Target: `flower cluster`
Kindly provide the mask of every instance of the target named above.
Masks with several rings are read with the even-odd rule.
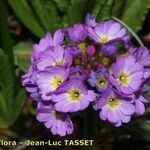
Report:
[[[69,114],[74,112],[81,111],[87,108],[90,103],[93,104],[93,108],[97,111],[99,111],[99,116],[102,120],[106,120],[112,123],[117,127],[129,122],[133,114],[143,114],[145,111],[144,103],[148,101],[144,98],[142,89],[144,85],[150,79],[150,53],[146,47],[133,47],[130,41],[130,36],[122,25],[114,20],[107,20],[99,22],[96,22],[94,16],[88,14],[86,18],[85,24],[78,23],[67,29],[60,29],[55,32],[53,38],[50,32],[48,32],[45,37],[40,40],[39,44],[34,44],[33,47],[31,59],[31,65],[27,73],[22,76],[23,81],[22,84],[30,94],[33,100],[37,101],[37,119],[41,122],[55,135],[64,136],[73,132],[74,127]]]

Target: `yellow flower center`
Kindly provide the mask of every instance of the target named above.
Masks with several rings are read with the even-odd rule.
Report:
[[[82,92],[80,91],[81,90],[75,87],[73,87],[69,92],[69,99],[74,102],[77,101],[79,101],[81,96],[82,96]]]
[[[125,86],[126,84],[127,86],[130,80],[129,74],[127,72],[123,71],[122,71],[119,76],[118,79],[118,80],[120,84]]]
[[[105,77],[103,76],[101,77],[97,80],[97,85],[104,88],[108,86],[108,83]]]
[[[57,89],[62,82],[63,82],[63,78],[60,76],[54,76],[56,77],[52,77],[54,78],[50,80],[50,84],[53,90]]]
[[[111,38],[107,36],[101,36],[99,39],[99,40],[101,43],[105,43],[109,41],[110,39],[111,41]]]
[[[63,65],[64,64],[63,60],[57,60],[56,63],[56,65]]]
[[[120,99],[116,98],[117,97],[113,98],[111,97],[108,102],[107,105],[111,108],[115,108],[119,105],[120,105],[121,102]]]
[[[109,58],[103,56],[103,57],[101,61],[104,65],[109,65],[110,61]]]
[[[103,55],[101,51],[99,54],[99,61],[103,64],[107,66],[109,65],[110,61],[110,59],[104,56]]]
[[[82,53],[85,53],[86,51],[86,43],[82,42],[78,44],[78,46]]]

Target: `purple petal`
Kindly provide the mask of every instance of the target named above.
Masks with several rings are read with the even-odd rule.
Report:
[[[87,27],[88,33],[89,36],[95,41],[99,43],[99,38],[97,34],[95,32],[91,27]]]
[[[107,98],[99,98],[97,102],[97,108],[99,109],[103,108],[107,101]]]
[[[119,113],[118,112],[120,120],[124,123],[128,123],[131,119],[131,116],[124,115],[120,110]]]
[[[140,86],[142,84],[143,72],[138,72],[133,74],[129,77],[131,78],[129,85],[132,89],[137,90]]]
[[[49,120],[50,117],[51,119],[52,115],[49,113],[39,113],[39,115],[38,113],[36,117],[37,119],[37,120],[41,122],[45,122]]]
[[[125,61],[124,57],[119,57],[116,61],[116,63],[112,64],[112,71],[114,76],[117,77],[120,72],[121,72],[124,67],[125,63]]]
[[[143,66],[141,64],[137,63],[135,57],[134,57],[131,55],[125,58],[125,65],[124,69],[128,71],[126,72],[129,72],[131,74],[135,72],[139,72],[143,71]]]
[[[53,37],[54,41],[54,45],[56,46],[59,45],[62,45],[64,41],[64,31],[61,29],[60,29],[56,31],[54,35],[54,39]]]
[[[106,120],[108,115],[109,110],[107,106],[104,106],[100,112],[99,115],[102,120]]]
[[[135,112],[135,108],[134,105],[124,101],[123,100],[119,107],[120,111],[124,114],[126,115],[130,115],[134,113]]]
[[[128,95],[133,93],[135,90],[130,88],[131,87],[121,86],[116,88],[119,90],[123,93]]]
[[[80,110],[82,110],[81,106],[79,102],[75,102],[77,103],[71,103],[70,106],[70,112],[76,112]]]
[[[31,93],[30,96],[33,100],[40,101],[41,100],[41,96],[40,96],[39,92],[34,92],[36,93]]]
[[[108,36],[116,38],[124,36],[125,35],[118,34],[120,31],[121,25],[120,24],[116,22],[117,23],[113,23],[108,30],[107,33]]]
[[[53,119],[50,120],[44,123],[45,127],[49,129],[50,128],[55,124],[55,120]]]
[[[122,124],[121,120],[119,120],[115,125],[115,127],[120,127]]]
[[[119,91],[120,86],[119,88],[119,84],[115,78],[114,78],[111,74],[108,78],[111,84],[117,88]]]
[[[42,100],[46,101],[50,101],[52,96],[51,97],[51,93],[50,95],[45,93],[42,93],[40,92]]]
[[[148,103],[148,100],[141,95],[139,95],[141,96],[137,99],[140,100],[141,102]]]
[[[55,102],[64,101],[68,100],[68,94],[67,93],[63,93],[58,95],[53,95],[52,97],[52,101]]]
[[[88,26],[95,27],[97,24],[95,20],[95,16],[94,15],[90,15],[89,12],[86,17],[86,23]]]
[[[145,107],[143,103],[139,100],[137,100],[139,99],[135,100],[135,110],[137,114],[143,115],[145,111]]]
[[[64,112],[71,112],[71,110],[72,104],[67,101],[61,101],[55,104],[55,108],[57,111]]]
[[[54,135],[58,134],[57,130],[57,126],[53,125],[51,128],[51,131],[53,134]]]
[[[58,120],[57,123],[58,134],[61,136],[65,136],[66,135],[66,131],[64,123],[60,120]]]
[[[72,134],[73,130],[74,130],[72,122],[71,121],[67,123],[66,124],[67,134]]]
[[[82,99],[84,99],[90,102],[94,101],[96,97],[96,95],[94,91],[90,90],[87,91],[89,92],[85,95],[84,95]]]
[[[148,79],[150,76],[150,69],[145,69],[144,72],[144,79]]]
[[[80,100],[80,106],[81,110],[82,110],[88,107],[89,105],[89,101],[85,100],[87,99],[84,99]]]
[[[114,123],[118,122],[119,118],[118,114],[118,110],[116,109],[111,109],[113,110],[109,110],[108,115],[108,120],[113,123]]]

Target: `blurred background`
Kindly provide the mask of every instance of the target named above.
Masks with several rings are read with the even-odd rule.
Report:
[[[123,21],[130,30],[130,33],[136,37],[140,37],[145,46],[150,47],[150,0],[0,0],[0,140],[14,140],[18,141],[33,140],[48,140],[46,139],[61,140],[65,138],[55,137],[40,123],[35,118],[36,111],[35,104],[21,86],[21,75],[26,72],[30,64],[30,55],[32,48],[32,44],[38,42],[41,37],[48,31],[52,33],[59,28],[66,28],[78,22],[84,22],[87,12],[95,14],[98,21],[115,17]],[[91,124],[87,124],[83,118],[84,113],[78,113],[73,115],[73,121],[75,124],[75,132],[70,136],[65,139],[95,139],[95,143],[93,147],[90,148],[86,147],[75,148],[69,147],[54,148],[50,147],[27,147],[24,145],[18,145],[14,147],[10,146],[0,146],[0,149],[17,150],[28,149],[26,150],[42,149],[46,150],[49,149],[72,150],[76,149],[81,150],[85,149],[98,150],[102,149],[103,150],[150,150],[150,105],[147,105],[146,113],[142,116],[135,116],[130,124],[117,128],[113,127],[109,123],[103,122],[98,119],[98,114],[89,108],[91,114],[96,117],[91,120],[96,120],[97,128],[94,136],[85,131],[85,127],[89,131],[96,128]],[[132,41],[139,46],[135,39],[133,37]],[[145,96],[150,97],[150,92]]]

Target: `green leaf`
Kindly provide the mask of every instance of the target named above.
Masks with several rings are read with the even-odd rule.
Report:
[[[98,14],[98,18],[101,19],[109,19],[110,17],[110,12],[111,8],[112,0],[107,0],[107,2],[102,8],[101,12]]]
[[[122,16],[126,2],[126,0],[121,0],[123,1],[117,0],[113,0],[111,8],[111,16],[116,16],[114,17],[120,18]]]
[[[127,0],[122,0],[124,1],[116,0],[95,0],[95,3],[92,10],[92,13],[97,14],[97,20],[105,19],[109,19],[112,16],[114,16],[125,22],[134,32],[138,32],[142,26],[142,22],[144,21],[147,11],[148,13],[148,9],[150,6],[150,1],[148,0],[133,0],[135,1]],[[138,15],[138,19],[137,17]]]
[[[56,5],[55,4],[50,1],[52,0],[46,0],[45,3],[44,7],[45,11],[45,14],[48,16],[46,16],[48,27],[49,25],[49,31],[51,31],[51,32],[57,29],[62,20],[61,20],[59,15],[57,11]]]
[[[10,99],[9,100],[11,101],[11,105],[9,105],[8,106],[8,99],[3,96],[1,92],[0,93],[0,128],[7,127],[13,124],[17,118],[21,111],[21,109],[24,103],[25,97],[25,92],[21,89],[16,91],[18,92],[18,94]],[[10,104],[10,101],[9,103]]]
[[[0,127],[7,127],[9,123],[7,123],[7,117],[6,119],[7,115],[6,117],[7,114],[5,114],[7,111],[7,107],[9,107],[5,105],[7,105],[7,102],[6,102],[4,97],[0,91]]]
[[[148,8],[150,7],[150,1],[148,0],[133,0],[135,1],[126,0],[126,1],[123,14],[121,18],[122,22],[123,21],[131,28],[136,32],[137,32],[141,29],[142,25],[143,20],[144,21],[146,13],[148,12]]]
[[[56,29],[57,23],[58,25],[59,18],[58,11],[57,13],[56,5],[54,5],[54,3],[48,0],[43,1],[41,0],[32,0],[31,3],[36,14],[41,24],[44,26],[45,30],[50,31],[54,31],[52,30]]]
[[[43,36],[44,35],[44,31],[42,27],[40,25],[36,19],[36,18],[29,5],[26,0],[9,0],[9,4],[12,8],[14,12],[16,15],[25,26],[36,35],[39,37]]]
[[[85,16],[87,12],[85,12],[86,8],[86,7],[88,4],[89,0],[81,0],[83,1],[79,0],[72,0],[69,8],[68,9],[67,14],[64,18],[64,21],[70,25],[73,25],[74,23],[81,22]]]
[[[10,103],[9,97],[10,98],[14,97],[15,92],[14,91],[15,83],[13,79],[13,74],[11,70],[10,64],[8,58],[8,57],[1,49],[0,52],[0,83],[1,91],[4,97],[4,98],[8,98],[7,101],[8,106],[10,106],[9,102]]]
[[[148,141],[150,142],[150,121],[148,120],[138,119],[140,120],[135,120],[137,121],[133,122],[131,126],[128,126],[124,128],[131,133],[131,135],[135,137],[143,140]]]
[[[30,58],[32,47],[32,43],[28,42],[21,42],[17,44],[13,47],[14,52],[15,64],[15,65],[19,66],[20,70],[22,70],[22,71],[26,72],[30,65]]]
[[[1,49],[0,51],[0,127],[6,127],[12,125],[19,114],[23,103],[25,99],[25,93],[18,87],[19,88],[15,88],[15,82],[14,82],[12,73],[10,65],[8,58],[8,57]]]
[[[97,15],[99,12],[102,6],[102,3],[104,2],[97,0],[95,0],[94,5],[91,11],[91,13]]]
[[[97,18],[98,20],[102,19],[106,19],[110,18],[111,7],[113,0],[96,0],[95,3],[95,4],[93,8],[92,13],[96,13],[97,14]]]
[[[9,115],[9,117],[11,121],[9,125],[12,125],[19,115],[21,111],[23,105],[25,101],[26,95],[25,96],[25,91],[21,89],[18,88],[16,91],[17,91],[17,95],[13,98],[12,97],[13,101],[11,104],[11,107]]]
[[[43,6],[43,4],[41,0],[34,0],[30,1],[31,4],[36,14],[36,15],[40,22],[43,27],[47,30],[48,25],[45,17],[45,10]]]
[[[64,1],[60,0],[52,0],[54,1],[61,12],[67,12],[67,10],[69,6],[69,1],[67,0],[62,0]]]
[[[9,58],[10,62],[12,65],[13,68],[13,54],[11,48],[10,35],[9,30],[8,19],[7,12],[8,14],[6,6],[6,2],[5,0],[1,0],[0,3],[0,38],[1,48],[5,51]]]

